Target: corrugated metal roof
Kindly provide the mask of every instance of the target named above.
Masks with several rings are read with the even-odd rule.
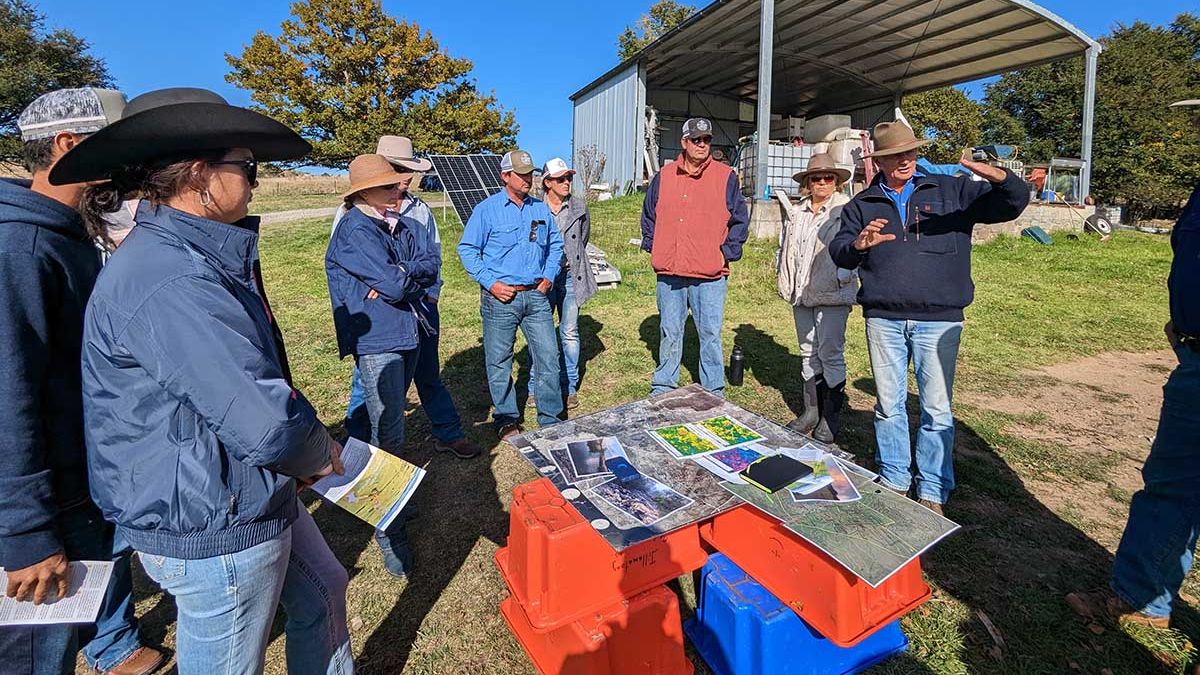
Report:
[[[1075,56],[1098,43],[1061,18],[1026,0],[776,0],[772,104],[775,112],[814,113],[842,110],[893,100],[894,96],[950,85]],[[638,60],[644,65],[648,88],[675,88],[711,92],[748,100],[756,96],[760,1],[756,0],[717,0],[627,61],[572,95],[574,100]]]

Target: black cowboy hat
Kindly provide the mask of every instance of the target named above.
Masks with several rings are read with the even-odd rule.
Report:
[[[190,159],[201,153],[247,147],[258,161],[275,161],[297,159],[311,151],[311,145],[288,127],[258,112],[231,105],[216,93],[200,88],[169,88],[147,92],[129,101],[120,119],[88,137],[58,160],[48,176],[52,184],[60,185],[105,179],[121,167],[142,165],[146,163]]]

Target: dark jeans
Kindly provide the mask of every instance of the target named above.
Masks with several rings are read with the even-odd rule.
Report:
[[[1142,470],[1144,488],[1135,494],[1132,500],[1127,524],[1116,555],[1111,583],[1116,593],[1134,608],[1150,616],[1168,617],[1184,579],[1190,569],[1200,527],[1200,440],[1200,354],[1180,346],[1176,350],[1180,363],[1166,382],[1157,433]]]
[[[95,624],[0,627],[0,670],[6,675],[44,675],[75,672],[76,654],[81,644],[88,664],[105,672],[117,666],[141,646],[132,602],[131,550],[114,544],[114,527],[104,520],[96,507],[90,502],[59,513],[57,525],[68,560],[112,560],[114,564],[113,574]]]
[[[357,363],[371,425],[371,444],[397,456],[404,445],[406,394],[416,372],[419,348],[405,351],[357,356]],[[397,576],[406,575],[413,565],[413,557],[406,530],[406,514],[400,513],[385,531],[376,530],[375,537],[380,546],[387,570]]]

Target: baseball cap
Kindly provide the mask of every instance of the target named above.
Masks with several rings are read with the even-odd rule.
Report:
[[[688,138],[711,137],[713,134],[713,127],[711,122],[705,118],[690,118],[683,124],[682,136]]]
[[[501,172],[514,172],[520,174],[531,173],[536,169],[529,153],[520,149],[515,149],[505,154],[501,159],[500,168]]]
[[[82,134],[93,133],[120,119],[126,100],[124,94],[116,90],[85,87],[51,91],[40,96],[27,106],[18,118],[18,127],[23,142],[49,138],[63,132]]]
[[[561,158],[556,157],[548,160],[542,169],[542,178],[552,177],[556,178],[565,174],[574,175],[576,172],[568,166],[566,162]]]

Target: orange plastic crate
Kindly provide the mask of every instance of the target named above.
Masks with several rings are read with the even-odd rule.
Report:
[[[850,647],[922,604],[932,595],[922,578],[919,559],[914,559],[875,589],[814,546],[786,528],[781,522],[749,505],[744,505],[718,515],[701,527],[701,538],[725,555],[828,639],[839,646]]]
[[[528,617],[512,595],[502,601],[500,607],[504,619],[539,672],[545,675],[692,675],[694,666],[686,659],[678,602],[675,594],[660,586],[627,600],[622,601],[551,631],[539,631],[532,626]]]
[[[543,478],[515,487],[511,507],[508,546],[497,551],[496,561],[507,584],[535,630],[549,630],[701,568],[708,558],[700,539],[697,524],[688,526],[617,552],[595,530],[559,493],[550,481]]]

